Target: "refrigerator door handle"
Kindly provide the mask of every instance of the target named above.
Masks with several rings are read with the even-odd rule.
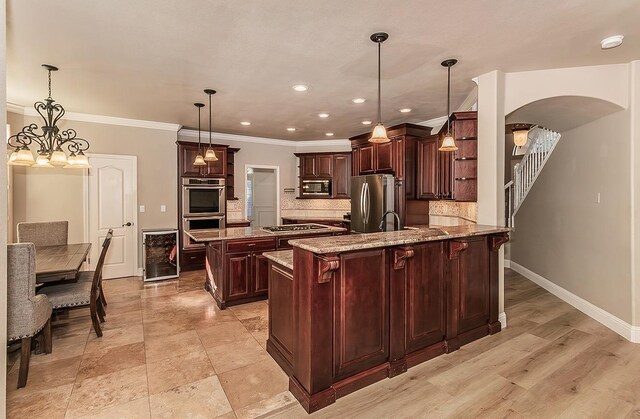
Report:
[[[364,198],[366,182],[361,185],[360,198],[360,216],[363,221],[364,221],[365,217],[364,212]]]
[[[365,217],[365,222],[367,225],[369,221],[370,211],[370,204],[371,206],[370,199],[370,191],[369,184],[365,182],[365,188],[364,192],[365,196],[365,204],[364,208],[365,214],[364,219]]]

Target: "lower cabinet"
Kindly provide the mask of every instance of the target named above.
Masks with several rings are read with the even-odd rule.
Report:
[[[267,296],[269,283],[268,259],[260,253],[253,253],[252,256],[252,278],[254,282],[253,293],[255,295],[260,295]]]
[[[387,360],[389,353],[389,276],[385,273],[388,269],[385,249],[376,249],[371,251],[343,254],[340,259],[340,267],[334,275],[334,329],[333,344],[334,375],[336,379],[344,378],[368,369]]]
[[[407,260],[405,271],[405,322],[406,326],[405,333],[405,349],[407,353],[419,350],[444,340],[446,333],[446,310],[444,251],[444,242],[434,242],[413,247],[414,256]]]
[[[268,266],[269,286],[271,293],[269,304],[269,318],[277,321],[269,321],[269,337],[267,341],[267,350],[278,362],[288,374],[292,373],[293,354],[294,342],[294,317],[293,294],[293,273],[291,269],[280,265],[270,261]]]
[[[251,271],[251,264],[252,258],[250,252],[245,254],[229,254],[226,258],[228,283],[228,294],[226,300],[230,301],[247,298],[251,295],[250,283]]]

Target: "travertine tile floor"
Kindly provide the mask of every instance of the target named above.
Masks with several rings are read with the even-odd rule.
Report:
[[[128,418],[196,418],[308,417],[289,391],[287,377],[264,351],[267,334],[267,302],[259,302],[220,311],[202,288],[202,272],[184,274],[179,280],[145,285],[137,277],[106,281],[105,292],[109,302],[103,338],[98,339],[92,331],[87,309],[76,310],[55,319],[53,354],[33,355],[28,386],[16,391],[17,353],[10,353],[8,369],[8,418],[61,417]],[[498,334],[467,345],[458,351],[424,363],[393,379],[387,379],[339,400],[312,417],[347,418],[517,417],[611,418],[640,416],[640,346],[630,343],[512,271],[506,270],[506,302],[509,327]]]

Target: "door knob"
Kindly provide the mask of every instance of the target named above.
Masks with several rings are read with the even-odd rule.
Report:
[[[122,227],[128,226],[127,227],[133,226],[132,225],[132,223],[131,222],[127,222],[127,223],[122,225]]]

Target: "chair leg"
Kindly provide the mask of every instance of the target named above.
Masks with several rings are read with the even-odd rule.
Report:
[[[51,322],[51,318],[49,318],[43,330],[44,344],[44,351],[47,355],[48,354],[52,353],[52,343]]]
[[[104,307],[106,307],[108,305],[106,299],[104,295],[104,292],[101,285],[100,287],[100,299]]]
[[[99,320],[96,312],[93,308],[91,311],[91,316],[93,327],[98,337],[102,337],[103,333],[102,333]]]
[[[30,358],[31,350],[32,337],[22,338],[21,345],[21,353],[19,375],[17,389],[22,388],[26,386],[28,375]]]
[[[105,319],[104,320],[105,314],[104,309],[101,304],[100,300],[98,298],[98,301],[96,301],[96,310],[98,318],[101,323],[104,323]]]

